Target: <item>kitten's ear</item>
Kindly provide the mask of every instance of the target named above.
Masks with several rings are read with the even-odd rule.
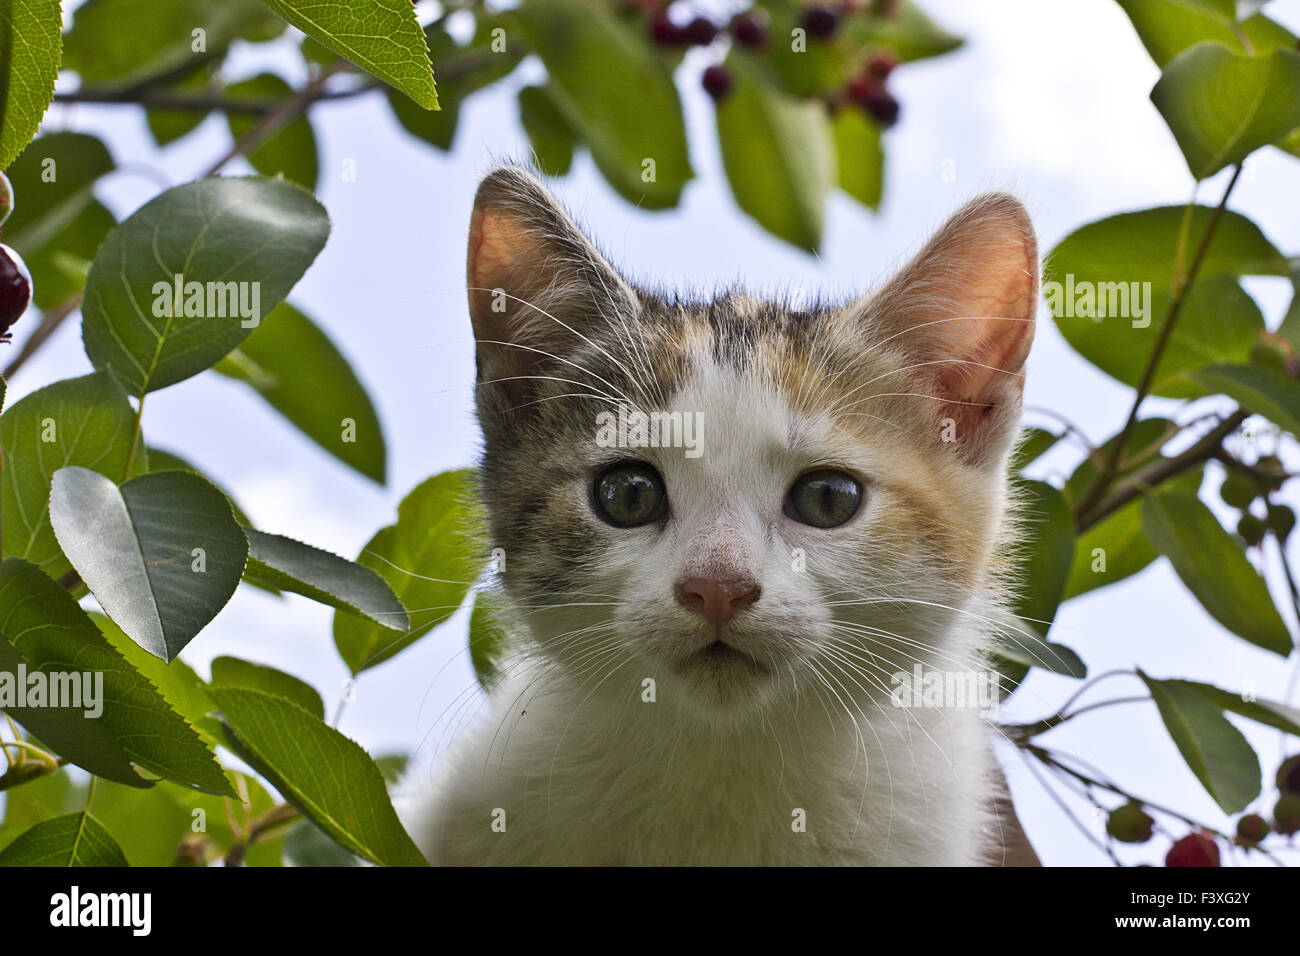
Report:
[[[477,365],[481,399],[490,396],[498,411],[526,404],[539,374],[557,374],[564,364],[553,356],[563,357],[583,342],[586,329],[636,307],[637,296],[534,177],[519,167],[501,166],[482,180],[476,195],[469,234],[467,272],[470,315],[477,344]]]
[[[1028,214],[1019,201],[1007,194],[988,194],[974,199],[955,214],[900,273],[859,308],[859,320],[868,323],[877,342],[882,334],[914,364],[912,382],[939,400],[937,428],[942,440],[954,442],[961,457],[972,464],[999,464],[1015,438],[1023,388],[1023,366],[1033,339],[1038,280],[1036,240]]]

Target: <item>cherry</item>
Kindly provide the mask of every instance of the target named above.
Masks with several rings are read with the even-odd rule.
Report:
[[[681,46],[687,43],[685,31],[673,22],[665,10],[658,10],[650,20],[650,34],[655,43],[662,46]]]
[[[1220,853],[1216,842],[1211,834],[1202,831],[1189,834],[1176,841],[1166,855],[1165,863],[1166,867],[1216,867],[1220,865]]]
[[[0,171],[0,226],[4,223],[12,212],[14,207],[12,184],[4,173]]]
[[[1144,843],[1152,837],[1155,821],[1143,809],[1141,805],[1135,802],[1130,802],[1115,809],[1108,816],[1106,827],[1108,833],[1117,840],[1127,843]]]
[[[30,304],[32,296],[32,280],[26,265],[16,251],[5,245],[0,245],[0,341],[8,341],[10,337],[9,329],[24,313]]]
[[[896,124],[900,110],[900,105],[896,98],[887,91],[881,90],[878,94],[872,97],[865,105],[866,111],[883,126],[887,128]]]
[[[717,35],[717,27],[706,17],[700,16],[691,20],[682,32],[687,44],[697,46],[706,46],[712,43]]]
[[[899,62],[897,57],[892,51],[878,51],[870,56],[867,62],[867,72],[872,76],[882,81],[888,78]]]
[[[734,81],[731,71],[724,65],[716,64],[707,68],[703,74],[703,85],[705,89],[715,102],[719,102],[731,91]]]
[[[1279,767],[1276,776],[1276,783],[1281,793],[1300,796],[1300,753],[1286,758]]]
[[[1224,503],[1232,507],[1244,510],[1258,497],[1259,489],[1251,476],[1244,472],[1237,470],[1230,470],[1220,488],[1220,496]]]
[[[1281,487],[1287,476],[1286,470],[1278,457],[1274,455],[1260,457],[1255,464],[1256,471],[1261,473],[1263,479],[1270,490],[1275,490]]]
[[[1271,832],[1271,828],[1267,821],[1258,814],[1249,814],[1239,818],[1237,826],[1237,844],[1247,846],[1252,846],[1260,842]]]
[[[1296,525],[1296,515],[1293,509],[1285,505],[1269,504],[1267,522],[1269,528],[1280,542],[1284,542]]]
[[[1274,807],[1274,826],[1280,834],[1290,836],[1300,831],[1300,797],[1293,794],[1283,794]]]
[[[809,8],[804,12],[801,23],[809,35],[824,40],[831,38],[839,27],[839,15],[829,7],[821,6],[814,6]]]
[[[846,87],[846,93],[852,100],[865,108],[871,100],[884,92],[884,87],[879,80],[868,74],[859,74],[851,79]]]
[[[734,17],[730,27],[732,35],[740,46],[748,48],[757,48],[765,46],[769,39],[769,31],[767,23],[763,16],[756,10],[752,10]]]
[[[1240,518],[1237,525],[1237,531],[1248,546],[1256,546],[1261,542],[1267,529],[1263,520],[1251,513],[1243,513]]]

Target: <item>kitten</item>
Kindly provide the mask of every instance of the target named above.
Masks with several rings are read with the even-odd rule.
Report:
[[[513,642],[479,725],[455,744],[434,772],[435,788],[410,815],[412,833],[433,861],[457,864],[809,864],[962,865],[999,860],[1017,839],[979,708],[898,706],[899,673],[987,674],[983,655],[1007,599],[998,561],[1009,547],[1007,461],[1017,433],[1025,360],[1033,336],[1038,264],[1033,230],[1022,206],[1008,195],[988,194],[962,208],[899,274],[873,295],[840,306],[799,309],[730,291],[708,302],[687,302],[637,289],[612,268],[529,172],[506,166],[489,173],[477,193],[468,242],[469,307],[477,345],[477,409],[486,442],[479,477],[493,547],[505,550],[501,603]]]

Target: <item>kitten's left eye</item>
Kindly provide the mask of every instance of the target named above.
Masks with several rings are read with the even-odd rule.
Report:
[[[595,509],[600,517],[612,526],[628,528],[647,524],[662,516],[666,503],[666,495],[662,480],[656,471],[647,465],[625,464],[613,467],[599,477],[595,486]]]
[[[784,512],[787,516],[802,523],[821,528],[830,528],[844,524],[855,515],[860,506],[862,498],[862,485],[854,478],[845,472],[828,469],[823,469],[805,474],[796,479],[787,497]]]

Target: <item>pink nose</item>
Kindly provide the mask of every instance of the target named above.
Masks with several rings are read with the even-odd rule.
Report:
[[[720,627],[737,613],[758,600],[761,590],[757,583],[748,579],[730,579],[718,580],[707,578],[689,578],[679,583],[676,595],[678,602],[683,606],[702,615],[716,627]]]

